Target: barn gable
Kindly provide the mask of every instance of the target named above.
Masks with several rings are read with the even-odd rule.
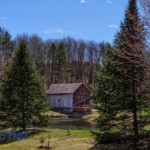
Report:
[[[74,106],[76,103],[80,103],[79,102],[84,100],[85,99],[89,98],[90,94],[91,95],[90,91],[86,88],[84,84],[80,84],[82,85],[73,93],[74,101]]]

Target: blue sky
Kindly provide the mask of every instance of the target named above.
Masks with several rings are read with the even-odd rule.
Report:
[[[104,41],[112,43],[114,38],[115,33],[119,30],[120,21],[124,19],[124,11],[127,5],[127,0],[0,0],[1,4],[0,11],[0,26],[8,30],[14,39],[18,34],[26,33],[31,34],[37,34],[43,38],[44,40],[49,39],[57,39],[69,36],[73,37],[77,39],[92,40],[99,42]]]

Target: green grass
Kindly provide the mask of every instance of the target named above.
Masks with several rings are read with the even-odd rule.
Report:
[[[150,109],[143,109],[141,112],[142,116],[145,117],[149,116],[150,114]]]
[[[92,113],[84,116],[81,118],[89,122],[91,122],[95,120],[99,115],[97,111],[92,111]]]
[[[29,133],[29,138],[25,140],[17,141],[5,144],[0,144],[0,150],[37,150],[40,145],[41,136],[43,135],[45,141],[43,145],[47,145],[48,143],[49,132],[51,137],[50,144],[52,146],[52,150],[94,150],[96,149],[91,149],[94,145],[95,143],[92,135],[90,131],[88,130],[70,130],[70,135],[66,135],[68,134],[68,131],[64,129],[43,129],[38,130],[35,128],[34,127],[35,132],[37,130],[38,132],[34,134],[31,132],[29,131],[33,131],[32,129],[28,129]],[[86,115],[82,118],[89,121],[91,121],[97,117],[98,115],[97,111],[94,111],[92,114]],[[142,116],[148,116],[150,113],[150,111],[144,110],[142,112]],[[49,114],[57,115],[61,115],[61,114],[50,111]],[[150,130],[150,125],[144,127],[145,130]]]
[[[144,127],[145,130],[150,131],[150,125],[148,125]]]
[[[67,135],[67,130],[55,129],[48,129],[50,130],[45,130],[41,132],[34,134],[36,135],[30,135],[29,133],[29,139],[18,141],[6,144],[1,144],[0,146],[0,150],[37,150],[40,145],[41,136],[43,135],[45,141],[43,145],[47,145],[48,141],[49,134],[50,132],[51,140],[51,145],[53,150],[87,150],[91,148],[94,144],[94,141],[90,132],[91,131],[85,130],[70,130],[70,135]]]

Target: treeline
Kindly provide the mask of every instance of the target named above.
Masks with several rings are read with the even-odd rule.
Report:
[[[37,35],[20,35],[15,38],[15,40],[11,40],[11,36],[5,29],[1,28],[0,29],[0,52],[1,72],[7,66],[11,59],[12,55],[12,53],[16,48],[20,40],[23,39],[26,41],[27,47],[28,47],[30,51],[35,64],[39,72],[42,77],[43,83],[46,89],[48,88],[50,84],[55,83],[64,83],[83,82],[88,85],[91,84],[95,84],[95,73],[100,67],[101,62],[103,57],[104,57],[107,47],[110,44],[103,42],[97,43],[93,41],[75,40],[74,38],[68,37],[58,40],[52,40],[50,39],[45,41],[40,37]]]

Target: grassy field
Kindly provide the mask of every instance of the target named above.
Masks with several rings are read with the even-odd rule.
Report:
[[[90,131],[88,130],[70,130],[70,135],[67,135],[68,131],[65,129],[44,129],[43,131],[41,130],[33,134],[32,132],[31,134],[29,129],[29,138],[25,140],[22,140],[9,143],[1,144],[0,145],[0,150],[37,150],[40,145],[41,135],[42,137],[42,134],[45,139],[45,141],[43,145],[47,145],[48,144],[48,140],[49,134],[50,133],[51,138],[50,142],[52,147],[52,150],[90,150],[94,145],[94,140]],[[65,114],[52,111],[51,110],[48,114],[55,118],[65,118],[69,117],[69,116]],[[93,112],[93,113],[89,115],[85,115],[81,118],[90,122],[98,116],[97,113]],[[80,115],[79,117],[81,117]]]
[[[50,133],[50,145],[52,150],[116,150],[116,146],[118,150],[119,150],[120,146],[118,145],[114,145],[113,144],[113,149],[111,144],[109,148],[108,145],[103,145],[102,146],[101,144],[101,148],[95,148],[95,142],[91,133],[89,130],[71,130],[69,131],[70,135],[66,135],[68,134],[68,131],[65,129],[34,129],[35,130],[31,129],[26,130],[29,131],[29,138],[25,140],[16,141],[8,143],[2,144],[0,144],[0,150],[38,150],[40,145],[41,136],[45,137],[44,138],[44,144],[42,145],[46,146],[48,145],[49,135]],[[93,114],[86,115],[81,118],[84,119],[89,122],[92,122],[98,115],[98,113],[96,112],[91,113]],[[68,117],[67,115],[59,113],[53,112],[49,112],[51,116],[51,114],[52,114],[54,118],[60,117]],[[146,116],[150,114],[149,111],[142,111],[142,115],[146,117]],[[150,125],[144,127],[145,130],[150,130]],[[47,149],[43,149],[41,150],[45,150]],[[102,148],[103,146],[105,147],[103,148]]]
[[[45,147],[48,143],[49,132],[50,134],[50,145],[52,146],[52,150],[87,150],[94,146],[94,141],[90,132],[91,131],[85,130],[70,130],[70,135],[66,135],[68,134],[68,131],[67,130],[55,129],[50,129],[48,130],[38,131],[37,133],[33,134],[30,135],[30,132],[29,134],[29,138],[25,140],[16,141],[11,143],[3,144],[0,145],[0,150],[37,150],[40,145],[41,136],[43,135],[45,141],[43,145],[45,145]]]

